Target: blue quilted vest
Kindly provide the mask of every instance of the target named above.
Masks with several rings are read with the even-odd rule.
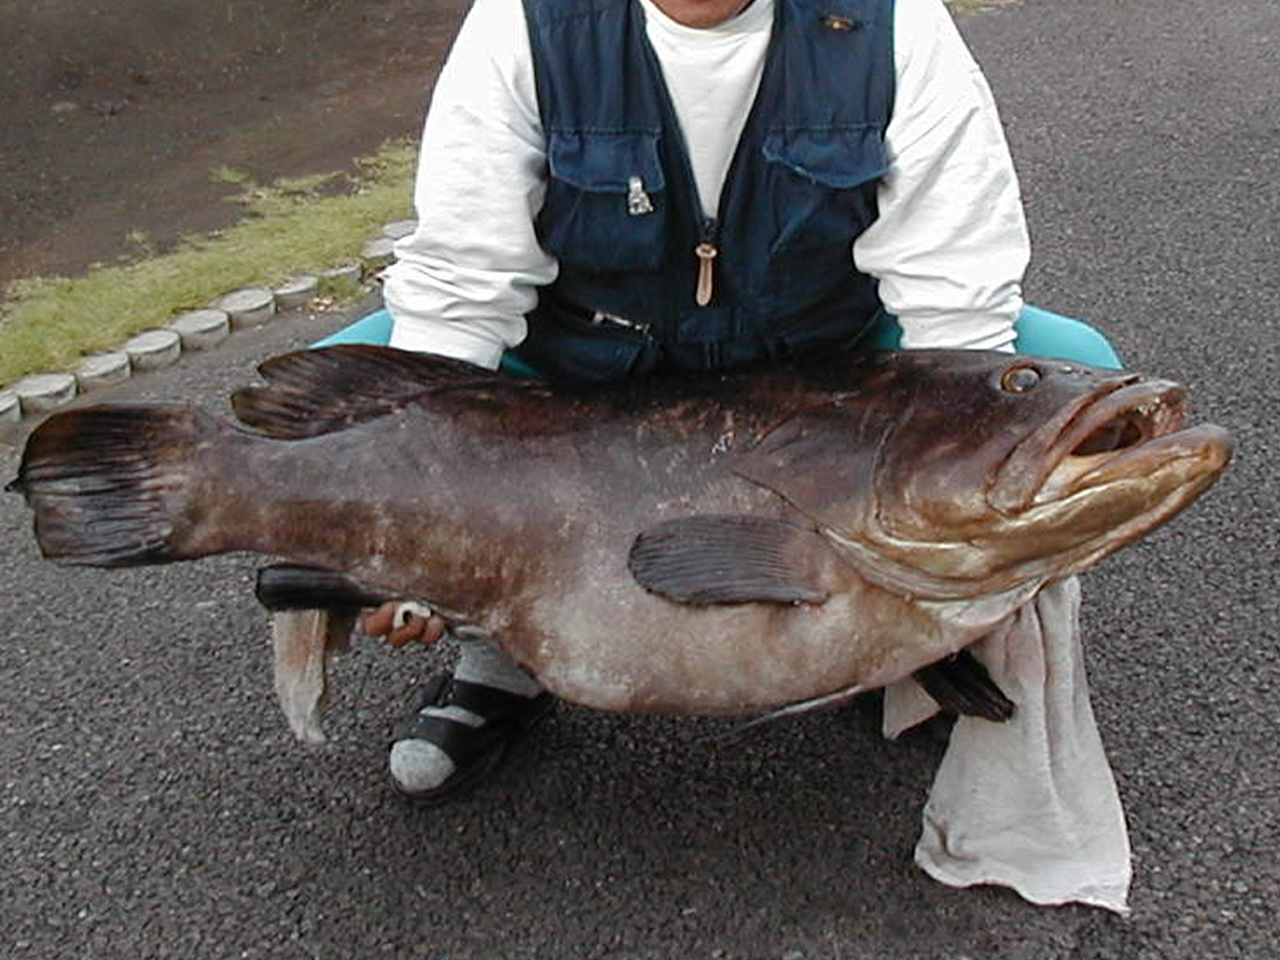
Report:
[[[704,371],[802,355],[851,343],[881,310],[873,281],[852,266],[851,242],[876,219],[876,183],[887,167],[883,137],[894,101],[893,0],[775,0],[775,19],[760,86],[733,160],[713,220],[703,215],[682,135],[637,0],[525,0],[549,170],[545,202],[535,222],[539,241],[560,263],[558,279],[542,291],[517,356],[552,379],[609,380],[663,368]]]

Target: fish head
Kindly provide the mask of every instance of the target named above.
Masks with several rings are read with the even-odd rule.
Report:
[[[893,590],[931,599],[968,598],[1002,592],[1075,574],[1152,530],[1191,503],[1219,476],[1231,457],[1231,441],[1225,430],[1212,425],[1190,426],[1187,392],[1174,382],[1052,359],[974,351],[922,350],[874,355],[863,365],[856,388],[775,428],[762,442],[763,481],[814,519],[866,577]],[[786,478],[780,468],[789,450],[807,460],[823,446],[837,466],[824,470],[800,463],[801,473]]]

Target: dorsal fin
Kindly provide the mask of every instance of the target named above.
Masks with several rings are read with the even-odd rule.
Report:
[[[481,389],[518,383],[513,377],[465,362],[431,354],[414,353],[383,346],[346,344],[289,353],[268,360],[257,368],[268,384],[239,390],[232,396],[232,407],[240,422],[274,438],[295,439],[328,433],[393,412],[407,402],[428,393],[459,389]]]

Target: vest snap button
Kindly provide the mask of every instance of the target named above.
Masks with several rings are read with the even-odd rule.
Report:
[[[858,29],[863,25],[858,21],[854,20],[838,15],[830,14],[824,16],[822,20],[823,24],[829,29],[838,32],[851,32]]]

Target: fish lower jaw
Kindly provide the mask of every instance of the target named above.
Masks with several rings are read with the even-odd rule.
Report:
[[[1108,453],[1086,455],[1071,455],[1063,459],[1045,479],[1032,501],[1032,507],[1038,507],[1061,501],[1075,491],[1082,480],[1112,459],[1115,455]]]
[[[1133,513],[1128,520],[1109,525],[1093,538],[1084,540],[1066,554],[1062,567],[1055,579],[1078,574],[1097,564],[1126,545],[1143,537],[1170,520],[1197,499],[1216,479],[1220,471],[1199,472],[1170,487],[1149,501],[1146,510]]]
[[[1147,474],[1118,476],[1074,492],[1058,500],[1037,506],[1023,515],[1027,529],[1037,529],[1040,542],[1048,544],[1058,543],[1057,549],[1069,560],[1070,572],[1077,572],[1169,521],[1198,498],[1220,476],[1229,456],[1229,450],[1220,447],[1204,454],[1167,461]]]
[[[1213,425],[1203,425],[1154,438],[1139,446],[1123,450],[1066,456],[1048,475],[1031,502],[1035,507],[1067,502],[1073,497],[1107,489],[1118,483],[1145,483],[1153,488],[1169,485],[1179,485],[1178,475],[1195,476],[1203,473],[1215,477],[1225,467],[1231,456],[1231,442],[1227,432]]]

